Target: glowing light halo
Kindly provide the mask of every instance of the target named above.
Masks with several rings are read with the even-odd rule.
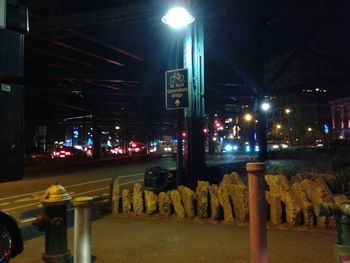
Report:
[[[175,29],[180,29],[194,22],[196,20],[195,19],[185,8],[181,7],[174,7],[169,10],[166,14],[166,15],[161,18],[162,22],[166,24]]]

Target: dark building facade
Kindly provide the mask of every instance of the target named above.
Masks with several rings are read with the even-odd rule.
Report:
[[[329,103],[331,107],[332,122],[333,136],[332,136],[334,140],[350,140],[350,97],[346,97],[348,98],[344,98],[330,101]]]

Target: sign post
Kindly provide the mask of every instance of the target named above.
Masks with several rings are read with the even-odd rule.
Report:
[[[166,110],[174,110],[183,109],[189,107],[189,88],[188,69],[184,68],[185,69],[178,69],[174,70],[166,71],[165,76],[165,88]]]
[[[189,107],[189,86],[188,69],[178,69],[174,70],[166,71],[165,76],[165,88],[166,110],[177,110],[177,167],[177,185],[183,185],[184,181],[183,172],[183,148],[182,135],[183,129],[182,125],[183,119],[183,109]]]
[[[4,0],[0,0],[0,29],[5,29],[6,27],[6,2],[8,1]]]

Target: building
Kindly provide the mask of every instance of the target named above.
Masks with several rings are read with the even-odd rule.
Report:
[[[350,140],[350,97],[339,99],[338,99],[330,101],[329,103],[331,107],[332,125],[333,135],[333,139],[336,140]]]
[[[329,100],[347,94],[346,88],[348,82],[350,54],[345,52],[324,51],[318,51],[291,51],[266,63],[264,67],[265,79],[265,84],[269,91],[273,104],[272,110],[268,118],[268,135],[270,139],[287,140],[293,145],[314,145],[328,138],[332,121]]]

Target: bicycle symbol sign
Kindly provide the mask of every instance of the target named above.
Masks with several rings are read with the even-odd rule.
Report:
[[[167,110],[173,110],[187,108],[189,105],[189,96],[188,73],[188,69],[179,69],[175,70],[166,71],[165,76],[165,85],[166,107]]]

